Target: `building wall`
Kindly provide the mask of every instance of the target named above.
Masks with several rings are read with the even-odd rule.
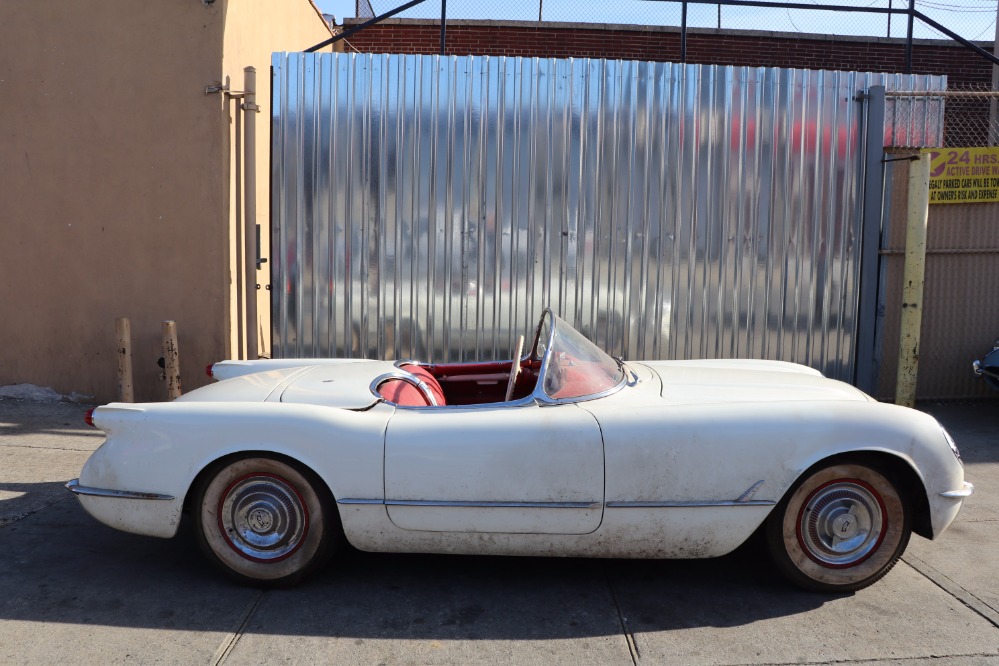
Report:
[[[275,3],[269,0],[227,0],[223,49],[221,82],[228,82],[231,90],[243,90],[245,66],[253,66],[256,70],[257,89],[256,103],[261,109],[256,115],[256,223],[261,227],[259,255],[269,261],[261,266],[257,280],[261,290],[251,290],[257,297],[257,318],[258,354],[269,355],[271,347],[270,302],[267,289],[271,267],[269,221],[270,195],[270,122],[271,118],[270,83],[271,53],[277,51],[302,51],[331,37],[332,33],[316,7],[308,0]],[[227,294],[229,316],[236,325],[231,326],[225,356],[229,358],[245,358],[245,332],[242,323],[243,237],[242,201],[237,202],[236,169],[230,169],[229,224],[229,286]],[[236,137],[235,115],[242,100],[235,99],[226,103],[229,125],[229,159],[234,161],[243,137]]]
[[[230,314],[231,207],[230,202],[230,108],[222,95],[205,95],[206,86],[236,72],[234,89],[242,85],[242,66],[256,64],[264,102],[268,99],[269,53],[277,48],[305,49],[330,34],[310,0],[276,3],[262,1],[139,3],[122,0],[93,0],[83,3],[36,0],[0,2],[0,251],[0,384],[31,383],[111,401],[117,396],[115,318],[131,319],[136,400],[162,400],[166,396],[157,361],[162,355],[162,320],[176,320],[184,390],[206,383],[203,366],[229,355],[234,323]],[[262,196],[257,215],[267,219],[267,108],[257,117],[264,132],[258,180]]]
[[[196,364],[220,356],[225,342],[224,298],[226,242],[224,226],[211,223],[223,216],[226,200],[225,119],[218,98],[204,95],[204,85],[216,77],[222,57],[223,6],[198,2],[150,3],[110,0],[70,3],[59,0],[0,2],[0,202],[0,385],[25,382],[51,387],[62,393],[81,392],[106,400],[117,395],[115,317],[131,319],[137,399],[164,399],[157,359],[162,356],[161,321],[174,318],[179,328],[184,384],[193,386],[204,373]]]
[[[446,53],[455,55],[480,54],[534,57],[584,57],[679,62],[681,48],[679,28],[672,27],[520,22],[478,21],[447,21]],[[688,32],[687,61],[691,63],[855,71],[901,72],[904,68],[905,41],[900,39],[836,37],[767,32],[697,29]],[[362,52],[435,54],[439,52],[439,21],[415,19],[390,19],[359,32],[348,39],[350,47]],[[913,54],[914,72],[926,74],[947,74],[951,83],[991,82],[992,68],[987,62],[956,43],[933,40],[916,40]],[[347,28],[360,20],[347,18],[344,23]],[[991,51],[991,43],[980,43],[982,47]]]

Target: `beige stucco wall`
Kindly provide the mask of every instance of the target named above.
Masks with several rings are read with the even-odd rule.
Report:
[[[231,91],[243,90],[244,68],[250,66],[256,69],[256,103],[261,109],[256,115],[256,175],[257,191],[256,222],[261,228],[260,256],[267,259],[258,273],[257,310],[258,354],[269,357],[271,348],[269,292],[265,288],[269,281],[270,269],[269,185],[270,179],[270,77],[271,53],[279,51],[302,51],[331,37],[331,33],[319,12],[309,0],[276,3],[271,0],[234,0],[227,3],[222,66],[222,82],[228,81]],[[229,251],[234,260],[230,262],[230,287],[227,295],[229,312],[232,322],[243,322],[239,300],[243,298],[241,288],[244,269],[242,263],[243,221],[238,218],[236,174],[234,168],[230,174],[229,229]],[[229,350],[232,357],[245,358],[245,326],[231,326],[229,333]],[[241,141],[235,134],[237,106],[242,100],[232,100],[228,106],[230,125],[230,159],[235,160]]]
[[[52,0],[12,0],[0,3],[0,316],[0,385],[27,383],[94,395],[99,402],[116,398],[115,317],[128,316],[131,322],[137,400],[163,400],[165,392],[156,361],[162,355],[161,321],[177,321],[184,389],[205,383],[204,366],[227,355],[233,326],[229,313],[231,220],[230,199],[230,116],[223,96],[204,94],[205,86],[248,64],[255,64],[266,84],[271,40],[280,38],[280,48],[305,48],[314,35],[330,34],[309,1],[216,3],[207,6],[199,1],[139,3],[122,0],[91,0],[81,3]],[[257,116],[264,129],[261,154],[266,156],[267,110]],[[258,181],[265,193],[268,181],[264,156]],[[266,196],[257,211],[266,219]]]
[[[115,317],[128,316],[132,323],[137,398],[159,400],[157,359],[161,356],[161,320],[177,320],[185,384],[197,383],[196,364],[220,355],[224,347],[223,291],[209,286],[224,282],[225,232],[215,221],[225,212],[226,179],[224,119],[219,99],[203,95],[204,84],[216,77],[222,50],[222,7],[193,2],[137,3],[126,0],[96,0],[80,3],[55,0],[0,2],[0,195],[3,236],[0,251],[0,385],[25,382],[112,399],[116,392]]]

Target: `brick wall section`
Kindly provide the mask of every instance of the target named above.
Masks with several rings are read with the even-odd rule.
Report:
[[[446,52],[450,55],[498,55],[531,57],[628,59],[678,62],[680,58],[680,34],[676,28],[633,26],[588,26],[580,24],[474,21],[448,22]],[[834,70],[899,72],[904,70],[905,54],[904,40],[877,38],[830,38],[765,32],[698,30],[687,33],[687,59],[690,63]],[[439,51],[439,21],[403,19],[390,20],[363,30],[350,37],[347,52],[435,54]],[[989,83],[992,77],[992,65],[977,54],[953,42],[916,40],[913,51],[913,69],[916,74],[947,74],[950,84]],[[978,45],[992,52],[992,43]],[[349,27],[353,20],[347,19],[344,24]]]

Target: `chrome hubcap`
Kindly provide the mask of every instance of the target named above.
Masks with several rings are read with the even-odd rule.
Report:
[[[307,528],[308,512],[300,495],[289,483],[277,476],[266,474],[251,474],[236,480],[223,495],[219,511],[220,526],[229,545],[239,554],[252,560],[274,561],[289,557],[301,544]]]
[[[831,483],[819,489],[809,498],[801,515],[798,527],[799,538],[810,556],[821,564],[832,567],[850,566],[859,563],[872,554],[879,542],[883,531],[884,516],[880,502],[873,492],[863,485],[847,481]]]

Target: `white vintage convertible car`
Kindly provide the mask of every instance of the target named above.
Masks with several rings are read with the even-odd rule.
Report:
[[[206,556],[235,578],[255,584],[289,584],[327,562],[347,542],[363,551],[658,558],[705,558],[727,554],[761,529],[778,568],[796,584],[815,590],[844,591],[866,587],[887,573],[903,553],[912,532],[935,539],[951,524],[971,490],[953,440],[935,419],[923,413],[875,401],[863,393],[804,366],[781,362],[742,360],[627,362],[609,357],[548,310],[544,312],[527,355],[520,337],[512,361],[432,365],[409,361],[299,359],[219,362],[210,371],[218,381],[169,403],[108,404],[87,415],[108,437],[69,486],[92,516],[109,526],[140,534],[171,538],[187,513]]]

